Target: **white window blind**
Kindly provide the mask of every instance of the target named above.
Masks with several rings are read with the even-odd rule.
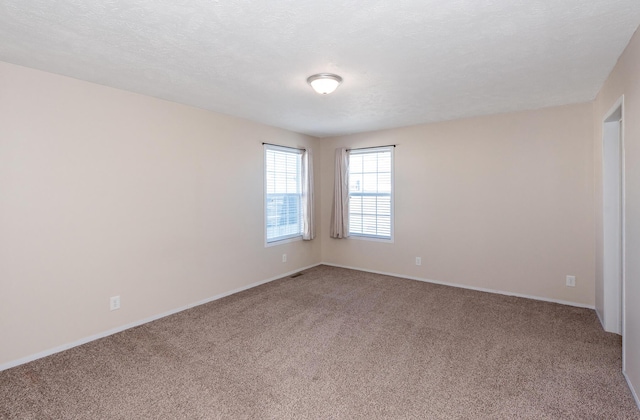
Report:
[[[353,150],[349,151],[349,235],[386,239],[392,239],[393,219],[392,215],[393,205],[392,177],[393,173],[393,147],[386,147],[373,149]]]
[[[266,242],[269,243],[301,236],[303,228],[302,207],[301,203],[302,193],[301,165],[302,161],[302,151],[288,148],[269,145],[265,145],[265,210],[266,232]]]

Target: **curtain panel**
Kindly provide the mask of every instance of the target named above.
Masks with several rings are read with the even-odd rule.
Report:
[[[349,155],[346,148],[336,149],[335,158],[334,189],[333,204],[331,216],[331,224],[330,237],[340,239],[348,237],[348,216],[349,188],[348,177]]]
[[[310,148],[306,148],[302,157],[302,165],[301,169],[302,175],[302,199],[303,227],[303,240],[311,240],[315,238],[314,207],[314,188],[313,161],[312,152]]]

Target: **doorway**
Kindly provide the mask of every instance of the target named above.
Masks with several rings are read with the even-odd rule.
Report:
[[[623,102],[622,98],[603,121],[603,277],[603,307],[602,320],[604,329],[609,332],[624,335],[624,204],[624,154],[623,131]]]

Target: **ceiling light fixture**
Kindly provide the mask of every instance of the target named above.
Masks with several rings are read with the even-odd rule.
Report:
[[[325,95],[331,93],[336,90],[338,86],[342,83],[343,79],[339,76],[334,74],[328,73],[320,73],[308,77],[307,81],[310,85],[317,93]]]

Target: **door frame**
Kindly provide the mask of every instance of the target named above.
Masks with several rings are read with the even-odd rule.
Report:
[[[626,319],[625,314],[626,310],[626,296],[625,292],[626,280],[626,237],[625,233],[626,221],[626,196],[625,177],[626,173],[625,164],[625,149],[624,132],[625,116],[624,95],[622,95],[605,115],[602,121],[602,164],[603,182],[602,187],[603,199],[601,204],[603,213],[603,240],[605,227],[604,224],[604,191],[605,187],[604,182],[605,161],[604,157],[605,143],[605,124],[611,123],[617,120],[613,119],[619,111],[620,115],[619,126],[620,178],[620,259],[621,268],[620,275],[621,279],[620,292],[621,294],[620,301],[621,333],[623,342],[622,363],[624,372],[626,363],[624,348],[626,325]],[[603,268],[604,266],[604,242],[603,244]],[[605,318],[608,316],[604,314]],[[604,286],[606,290],[606,284]]]

